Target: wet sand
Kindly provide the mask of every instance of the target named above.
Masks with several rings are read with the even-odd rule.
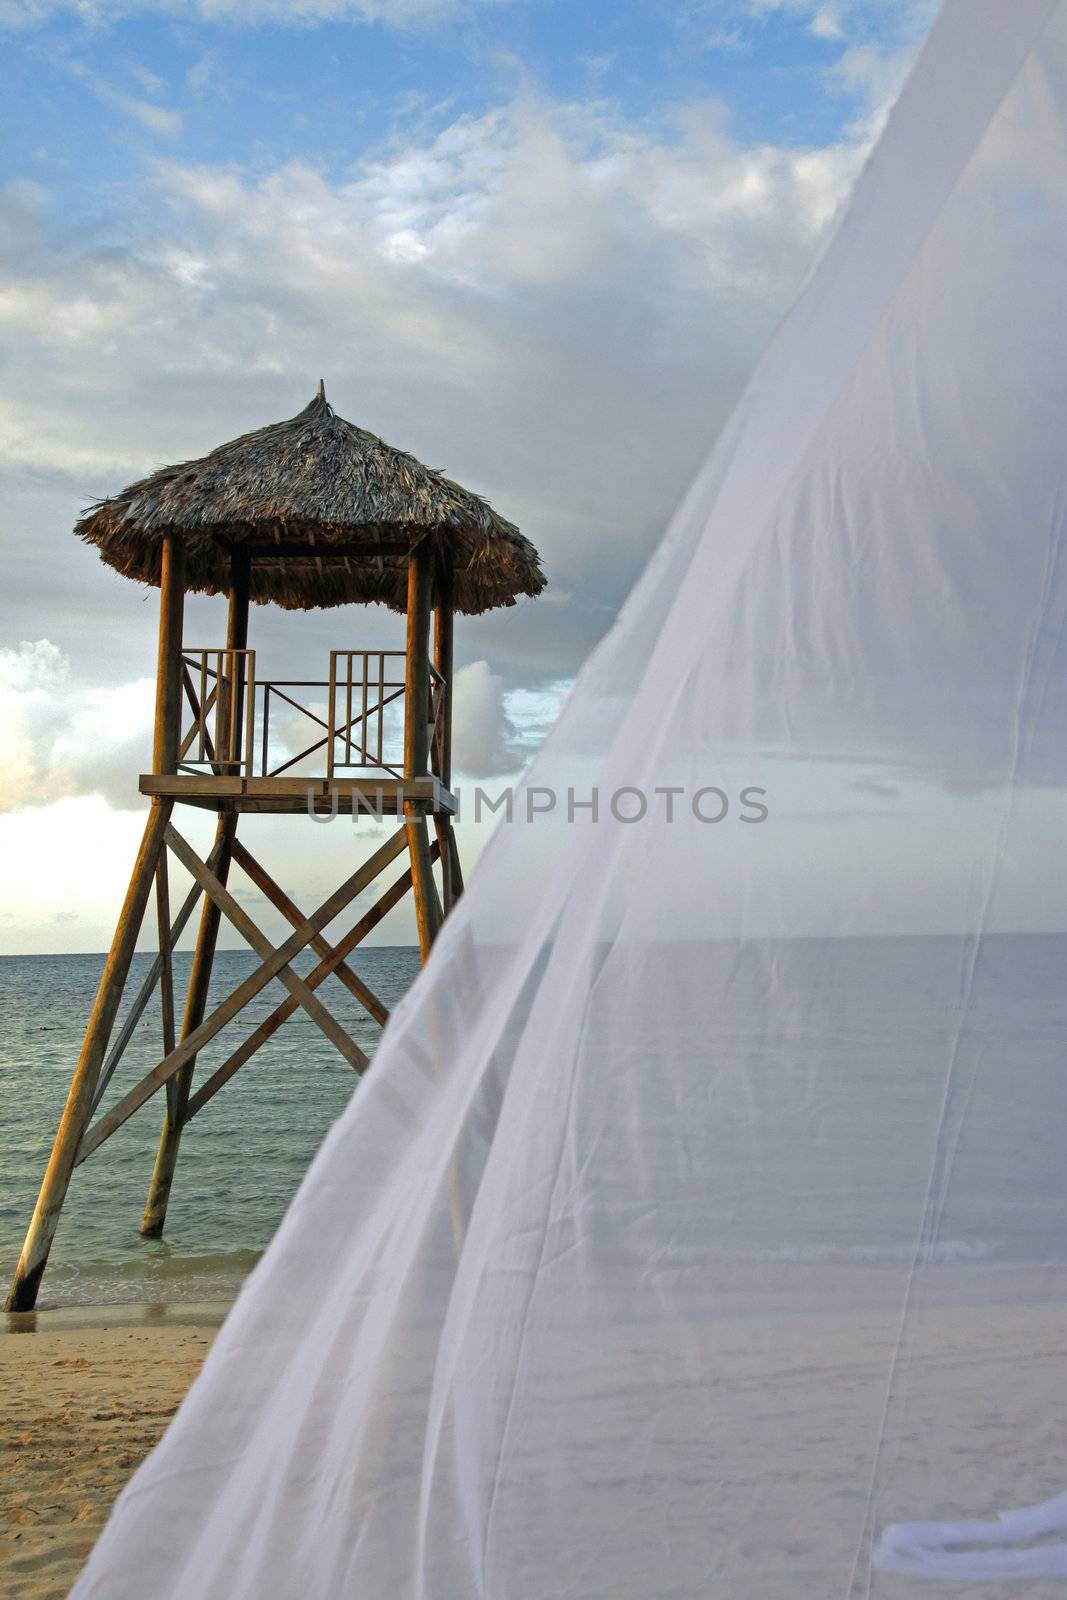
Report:
[[[118,1492],[159,1439],[201,1365],[226,1306],[173,1308],[142,1307],[51,1312],[11,1317],[0,1323],[0,1389],[3,1429],[0,1463],[0,1600],[63,1600],[100,1532]]]

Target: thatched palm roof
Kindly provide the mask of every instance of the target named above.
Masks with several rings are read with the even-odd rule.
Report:
[[[76,525],[75,533],[97,547],[103,559],[126,576],[158,586],[163,532],[180,532],[185,546],[187,588],[208,593],[229,591],[232,550],[244,547],[251,553],[251,598],[292,610],[378,600],[401,612],[406,608],[406,558],[412,546],[428,536],[452,556],[455,608],[470,614],[513,603],[518,595],[537,596],[545,582],[535,547],[479,497],[335,414],[320,385],[316,398],[295,417],[225,443],[201,459],[162,469],[89,509]]]

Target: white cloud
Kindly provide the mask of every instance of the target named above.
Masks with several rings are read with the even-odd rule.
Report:
[[[885,122],[889,110],[905,81],[914,53],[911,45],[904,45],[895,50],[889,50],[867,43],[855,43],[848,46],[828,71],[829,80],[854,99],[859,107],[859,124],[869,137],[876,137]]]
[[[107,97],[110,103],[117,109],[130,116],[151,132],[170,137],[176,136],[183,128],[183,118],[180,112],[112,91]]]
[[[73,685],[66,656],[46,638],[0,651],[0,812],[47,804],[65,797],[98,794],[127,809],[136,799],[136,774],[146,766],[151,744],[155,687],[148,678],[111,690]]]
[[[866,149],[860,137],[816,150],[740,145],[718,105],[693,104],[662,124],[625,122],[608,104],[572,105],[527,94],[480,117],[459,116],[435,137],[380,152],[337,180],[298,162],[262,174],[161,162],[145,177],[142,233],[97,244],[49,229],[47,196],[25,185],[0,193],[0,333],[7,349],[8,401],[0,401],[0,454],[24,479],[66,483],[71,511],[163,461],[182,458],[302,406],[321,372],[337,409],[489,495],[541,548],[551,586],[541,601],[461,624],[458,649],[488,657],[466,670],[458,711],[456,764],[475,776],[516,769],[542,734],[568,680],[615,612],[798,282]],[[148,681],[92,691],[61,682],[41,655],[7,657],[8,804],[103,791],[127,804],[150,747]],[[39,568],[40,539],[49,540],[52,591],[81,588],[92,554],[55,528],[55,492],[39,527],[17,525],[29,574]],[[278,675],[268,647],[277,619],[256,615],[263,676]],[[39,626],[68,643],[71,609],[53,623],[45,599]],[[93,650],[98,683],[134,675]],[[99,640],[103,615],[81,610],[75,626]],[[93,605],[115,605],[117,577],[94,589]],[[339,643],[331,613],[320,624],[324,647]],[[29,662],[35,676],[19,689],[9,675]]]
[[[17,492],[6,500],[8,555],[19,554],[41,630],[83,652],[79,682],[47,641],[0,654],[0,807],[5,841],[47,839],[42,801],[105,832],[103,795],[127,813],[108,846],[110,884],[79,901],[80,932],[56,947],[102,948],[112,915],[90,920],[121,888],[138,824],[128,813],[151,746],[152,685],[136,663],[152,664],[153,611],[67,533],[78,507],[164,461],[180,459],[300,407],[322,372],[337,409],[491,496],[541,547],[552,586],[540,601],[459,624],[459,654],[485,656],[458,674],[455,768],[472,779],[514,773],[551,723],[568,680],[615,612],[813,255],[866,150],[866,127],[820,150],[740,145],[721,107],[697,103],[661,123],[625,121],[609,104],[565,105],[529,93],[480,117],[455,117],[442,132],[384,150],[337,178],[296,162],[266,173],[161,162],[147,172],[134,217],[120,228],[51,229],[48,196],[26,182],[0,192],[0,333],[6,349],[8,401],[0,401],[0,452]],[[288,672],[297,645],[294,619],[258,612],[254,623],[263,676]],[[333,612],[302,619],[322,650],[346,641],[340,627],[385,628],[375,614],[346,621]],[[8,948],[49,943],[39,929]],[[190,620],[190,639],[210,643],[211,633]],[[26,925],[22,900],[13,890],[7,901]],[[278,667],[271,641],[291,651]],[[15,583],[0,598],[12,615]]]
[[[506,775],[515,772],[521,763],[510,743],[515,732],[503,704],[504,681],[492,672],[487,661],[482,660],[463,667],[455,675],[453,695],[453,767],[458,774],[472,778]]]
[[[493,673],[488,662],[481,660],[458,669],[454,686],[453,731],[453,765],[457,772],[471,778],[512,775],[523,769],[556,721],[572,685],[569,680],[559,680],[538,688],[507,688],[502,677]]]
[[[0,855],[4,862],[4,877],[0,900],[0,954],[107,950],[113,935],[115,918],[128,877],[143,819],[114,810],[100,797],[62,799],[53,805],[0,814]],[[154,912],[150,910],[145,920],[147,945],[154,929]]]
[[[809,25],[809,31],[816,37],[829,40],[837,40],[844,37],[844,32],[837,12],[828,7],[822,7],[813,16]]]
[[[811,263],[820,236],[863,154],[858,141],[813,150],[739,145],[717,105],[688,106],[667,125],[625,123],[608,106],[567,106],[529,95],[477,118],[459,117],[435,138],[367,160],[338,182],[296,161],[264,175],[170,163],[156,167],[143,194],[144,234],[99,250],[48,233],[37,210],[10,195],[21,244],[0,261],[0,321],[9,350],[9,405],[0,411],[0,446],[10,463],[75,473],[82,493],[107,492],[138,469],[201,450],[244,429],[296,409],[321,371],[339,410],[490,493],[542,545],[555,587],[585,593],[545,621],[568,657],[555,670],[567,672],[606,623],[731,404],[756,353]]]
[[[746,15],[755,21],[776,14],[793,19],[814,37],[833,43],[863,46],[890,62],[902,55],[909,60],[933,19],[940,0],[759,0],[758,0],[709,0],[712,15]]]
[[[110,98],[116,108],[131,116],[149,131],[170,137],[176,136],[183,128],[183,118],[180,112],[120,94],[113,94]]]
[[[167,137],[174,137],[183,130],[183,118],[181,112],[127,94],[116,88],[80,62],[69,62],[66,69],[87,87],[102,103],[119,112],[132,118],[149,131]],[[152,74],[146,74],[151,81],[149,92],[158,93],[163,83]],[[143,69],[135,69],[135,75],[140,76]]]
[[[165,80],[141,63],[133,63],[130,68],[130,74],[138,83],[144,92],[150,95],[158,97],[165,92],[167,86]]]

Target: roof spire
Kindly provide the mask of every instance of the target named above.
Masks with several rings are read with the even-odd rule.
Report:
[[[318,381],[317,392],[317,399],[325,401],[325,390],[324,379],[320,377]]]

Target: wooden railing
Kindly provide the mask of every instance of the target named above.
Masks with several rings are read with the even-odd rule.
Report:
[[[402,733],[398,751],[389,750],[390,760],[385,757],[386,707],[404,699],[406,659],[403,651],[377,652],[334,650],[330,654],[329,711],[327,754],[327,777],[332,778],[335,772],[354,769],[379,769],[398,777],[403,775],[403,750]]]
[[[402,779],[406,657],[404,651],[333,650],[327,680],[285,679],[255,680],[255,652],[216,649],[183,651],[183,669],[187,718],[180,740],[178,770],[229,776],[277,777],[301,768],[322,751],[322,767],[328,779],[348,773],[380,773]],[[444,677],[431,665],[428,697],[430,728],[431,771],[440,775],[443,736]],[[293,732],[306,726],[306,744]],[[279,732],[283,714],[288,721],[283,735]],[[311,691],[322,691],[321,703]]]
[[[404,651],[373,652],[350,650],[331,651],[326,743],[328,779],[347,770],[381,770],[397,777],[403,776],[402,718],[400,739],[395,752],[386,746],[386,707],[399,702],[404,708],[406,659]],[[445,680],[431,664],[428,696],[431,728],[431,748],[437,747],[436,732]]]
[[[217,776],[243,775],[251,770],[255,691],[255,651],[216,648],[212,649],[182,649],[182,670],[185,704],[191,717],[179,740],[177,771],[202,772],[206,767]]]

